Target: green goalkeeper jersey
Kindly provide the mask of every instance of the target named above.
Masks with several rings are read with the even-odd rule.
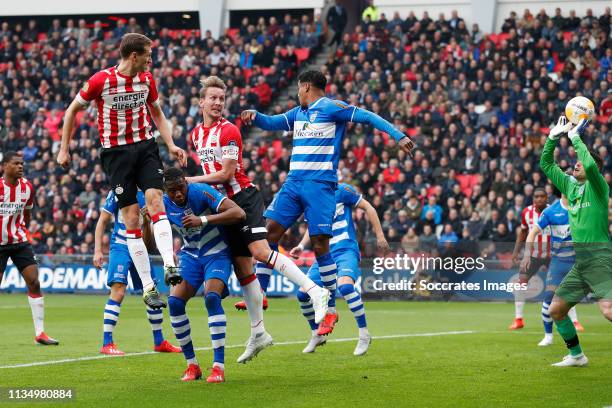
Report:
[[[569,214],[570,226],[573,242],[577,244],[586,243],[609,243],[608,222],[608,207],[609,187],[584,143],[579,138],[575,138],[573,145],[586,173],[587,181],[580,183],[570,176],[565,174],[554,161],[554,152],[557,142],[550,139],[547,140],[541,156],[540,167],[546,175],[561,192],[569,199]]]

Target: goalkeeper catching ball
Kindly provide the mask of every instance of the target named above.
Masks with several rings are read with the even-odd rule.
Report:
[[[557,288],[549,312],[569,350],[569,354],[560,362],[552,365],[557,366],[584,366],[589,362],[582,351],[574,325],[567,315],[569,309],[579,302],[589,293],[597,300],[601,311],[608,320],[612,321],[612,253],[608,232],[608,207],[609,187],[601,173],[604,161],[595,153],[590,153],[580,136],[589,124],[588,120],[582,119],[574,128],[563,115],[551,130],[541,156],[540,167],[553,184],[568,198],[570,228],[576,252],[576,263]],[[568,134],[578,157],[572,176],[566,175],[554,161],[554,151],[560,136],[564,133]]]

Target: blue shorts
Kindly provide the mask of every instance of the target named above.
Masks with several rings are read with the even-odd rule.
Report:
[[[110,286],[114,283],[128,284],[128,272],[131,276],[132,282],[134,290],[142,290],[142,283],[140,279],[135,266],[131,258],[127,245],[117,244],[112,244],[110,248],[109,261],[107,269],[107,286]],[[154,273],[153,265],[151,262],[151,276],[154,281],[156,280]]]
[[[182,251],[180,258],[179,266],[181,275],[197,292],[203,283],[210,279],[218,279],[224,282],[225,286],[224,292],[228,292],[228,284],[229,278],[232,272],[232,264],[229,256],[224,253],[220,253],[204,257],[197,258]]]
[[[575,264],[575,257],[571,256],[566,258],[561,258],[553,256],[549,265],[546,280],[546,286],[559,286],[564,277],[566,276]]]
[[[336,183],[328,181],[310,180],[287,180],[264,213],[264,217],[273,220],[281,225],[286,229],[290,228],[303,213],[308,223],[308,229],[310,236],[325,235],[332,236],[332,225],[336,207],[336,201],[335,197]]]
[[[348,276],[356,283],[361,275],[361,272],[359,266],[359,255],[354,252],[355,251],[343,251],[331,254],[337,266],[337,278],[344,276]],[[311,280],[319,286],[323,286],[319,271],[318,263],[314,262],[308,272],[308,275]]]

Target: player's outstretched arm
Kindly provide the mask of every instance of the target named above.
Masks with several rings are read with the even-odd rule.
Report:
[[[297,259],[299,258],[306,247],[310,245],[310,238],[308,230],[307,229],[299,244],[291,250],[289,254],[294,258]]]
[[[76,99],[75,98],[69,106],[65,113],[60,148],[58,153],[57,162],[62,168],[67,169],[70,165],[71,159],[69,149],[70,142],[74,131],[74,125],[76,114],[87,107]]]
[[[166,118],[159,103],[147,104],[150,114],[158,130],[170,153],[175,156],[182,167],[186,167],[187,163],[187,156],[184,150],[177,146],[175,144],[172,138],[172,134]]]
[[[392,124],[375,113],[354,106],[350,121],[357,123],[367,124],[372,126],[378,130],[387,133],[397,141],[401,149],[410,156],[414,147],[414,144],[410,138],[402,132],[395,128]]]
[[[246,110],[241,113],[241,119],[244,124],[256,126],[264,130],[273,131],[283,130],[288,131],[293,130],[293,123],[295,119],[295,114],[297,107],[285,113],[276,115],[266,115],[255,110]]]
[[[386,239],[377,213],[373,206],[366,200],[362,198],[359,202],[356,207],[364,210],[366,214],[368,220],[372,226],[376,236],[377,244],[377,248],[382,251],[386,254],[390,251],[390,247]]]
[[[554,159],[554,151],[560,136],[568,131],[572,123],[568,123],[565,117],[561,116],[558,120],[557,124],[551,129],[549,135],[542,152],[540,163],[540,167],[545,174],[560,191],[566,195],[571,183],[569,176],[565,174],[555,162]]]
[[[595,161],[591,155],[583,141],[581,139],[581,135],[588,126],[589,121],[584,119],[579,122],[579,124],[568,132],[568,136],[572,142],[577,155],[583,166],[588,180],[598,193],[603,194],[607,197],[608,186]]]
[[[97,222],[95,229],[94,236],[94,250],[93,265],[97,268],[101,268],[103,263],[103,255],[101,246],[104,233],[108,224],[112,221],[113,216],[109,213],[105,211],[100,211],[100,215]]]

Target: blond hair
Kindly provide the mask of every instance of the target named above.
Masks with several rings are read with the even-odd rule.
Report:
[[[210,76],[205,79],[200,81],[201,87],[199,94],[201,98],[205,98],[207,89],[212,88],[220,88],[225,92],[227,91],[227,87],[223,80],[216,76]]]

